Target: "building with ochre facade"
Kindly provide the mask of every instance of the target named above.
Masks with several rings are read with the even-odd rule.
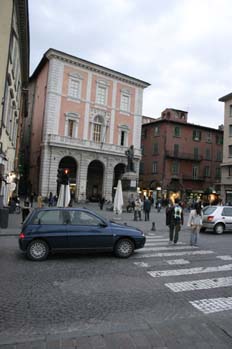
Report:
[[[117,181],[125,171],[127,163],[125,152],[130,146],[134,145],[134,155],[135,171],[139,173],[139,163],[141,156],[141,134],[143,91],[149,84],[143,81],[104,67],[50,48],[45,54],[30,79],[29,106],[29,114],[27,131],[30,135],[30,140],[28,156],[29,172],[28,180],[30,191],[46,196],[51,192],[56,195],[57,189],[57,169],[67,169],[69,174],[71,191],[77,200],[97,200],[100,196],[104,196],[106,200],[111,200]]]

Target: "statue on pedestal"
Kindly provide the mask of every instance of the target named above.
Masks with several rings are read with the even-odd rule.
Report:
[[[134,147],[132,144],[125,152],[125,153],[127,157],[128,162],[127,167],[127,171],[130,172],[135,172],[134,167]]]

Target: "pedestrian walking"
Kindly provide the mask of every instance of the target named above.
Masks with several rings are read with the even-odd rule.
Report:
[[[49,207],[53,206],[53,194],[54,193],[50,192],[48,200],[48,205]]]
[[[103,210],[103,207],[105,202],[105,198],[104,197],[100,197],[99,200],[99,205],[101,210]]]
[[[149,197],[145,197],[144,204],[143,203],[143,208],[145,216],[145,221],[149,221],[149,216],[151,208],[151,201],[147,198]]]
[[[198,203],[196,203],[194,209],[193,208],[190,212],[189,219],[187,225],[191,229],[190,238],[190,245],[193,246],[197,246],[198,237],[202,224],[203,213],[202,212],[201,205]]]
[[[37,198],[37,206],[38,208],[42,208],[43,206],[43,199],[40,193]]]
[[[181,224],[182,226],[184,222],[183,215],[183,210],[179,203],[179,200],[177,199],[175,199],[174,212],[174,238],[173,240],[175,245],[178,241],[179,237],[179,232],[181,229]]]
[[[169,203],[166,209],[166,224],[169,228],[169,243],[170,245],[173,244],[174,232],[175,225],[174,212],[174,206],[172,202]]]
[[[26,198],[25,199],[23,203],[22,212],[22,223],[23,223],[30,212],[30,201],[28,197]]]
[[[141,216],[142,206],[142,202],[140,198],[138,196],[135,201],[134,216],[134,221],[138,221],[137,220],[138,217],[140,221],[142,220]]]

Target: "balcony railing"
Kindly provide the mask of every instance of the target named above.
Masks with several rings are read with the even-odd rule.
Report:
[[[46,141],[49,145],[56,146],[62,146],[62,147],[75,149],[82,150],[86,150],[94,152],[109,153],[111,153],[119,155],[125,155],[125,151],[129,148],[127,147],[121,146],[113,144],[110,144],[102,142],[101,143],[97,143],[93,141],[74,138],[63,136],[55,135],[50,133],[47,137]],[[134,156],[137,157],[141,158],[141,151],[137,149],[134,149]]]
[[[204,177],[196,176],[196,177],[188,175],[183,175],[182,178],[183,180],[198,181],[204,181],[207,179]]]
[[[179,159],[195,161],[200,161],[204,158],[202,156],[198,155],[197,156],[191,153],[180,152],[170,151],[166,151],[166,157],[175,159]]]

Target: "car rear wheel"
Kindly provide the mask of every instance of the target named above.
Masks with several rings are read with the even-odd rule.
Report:
[[[127,258],[133,254],[134,250],[134,242],[129,239],[124,238],[124,239],[119,240],[116,245],[114,251],[116,256],[122,258]]]
[[[219,223],[221,224],[216,224],[216,227],[215,225],[214,230],[216,234],[220,234],[224,233],[225,228],[223,224]]]
[[[32,260],[37,261],[41,261],[46,259],[49,253],[49,248],[46,242],[42,240],[33,240],[29,245],[27,249],[27,257]]]

